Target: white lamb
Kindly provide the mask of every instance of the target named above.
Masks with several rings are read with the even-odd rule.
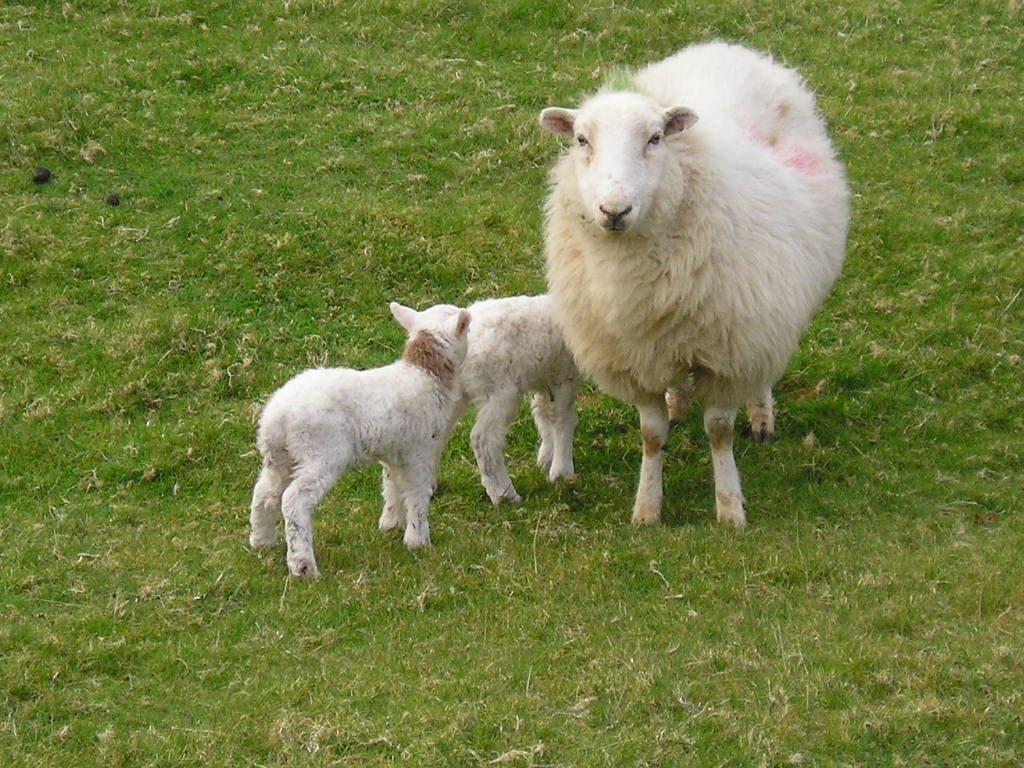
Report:
[[[288,568],[296,576],[318,577],[312,542],[312,515],[317,504],[351,465],[378,460],[384,467],[382,529],[404,528],[404,544],[411,549],[431,544],[427,513],[438,462],[459,398],[457,374],[466,354],[470,314],[465,310],[442,304],[419,313],[392,301],[390,311],[409,334],[401,359],[382,368],[360,371],[345,368],[313,369],[298,375],[274,393],[265,406],[259,424],[257,443],[264,463],[251,500],[250,545],[262,548],[276,544],[276,517],[279,508],[285,521]]]
[[[504,449],[509,425],[516,414],[523,394],[533,392],[531,411],[541,439],[536,462],[546,470],[549,482],[574,475],[572,444],[577,422],[575,408],[578,372],[560,330],[554,321],[548,295],[489,299],[472,304],[468,309],[473,319],[468,341],[468,352],[460,373],[461,400],[456,418],[472,403],[477,409],[476,419],[471,434],[471,444],[485,490],[493,505],[505,500],[517,503],[521,500],[509,476],[504,456]]]
[[[556,314],[578,365],[606,391],[638,407],[644,455],[632,518],[636,523],[652,523],[661,518],[663,451],[669,428],[664,392],[689,388],[704,404],[704,425],[711,444],[718,520],[745,525],[742,491],[732,449],[736,412],[745,399],[770,403],[770,387],[781,376],[806,327],[842,269],[849,217],[849,195],[842,163],[837,159],[813,96],[797,73],[743,47],[718,42],[693,46],[636,73],[624,88],[607,88],[576,109],[545,108],[539,119],[547,130],[572,137],[572,144],[552,171],[546,221],[548,283]]]

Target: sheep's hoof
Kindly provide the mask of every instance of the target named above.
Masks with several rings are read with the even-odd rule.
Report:
[[[660,506],[653,504],[645,504],[637,503],[634,507],[632,515],[632,523],[640,525],[653,525],[660,523]]]
[[[431,545],[429,534],[423,535],[411,535],[408,528],[403,540],[404,545],[410,550],[432,546]]]
[[[310,559],[303,558],[289,563],[289,569],[292,575],[299,578],[316,579],[320,577],[319,571],[314,561]]]
[[[400,518],[395,512],[389,509],[385,509],[380,516],[378,525],[380,530],[387,531],[398,529],[405,529],[404,519]]]
[[[492,494],[488,492],[488,496],[493,506],[498,506],[505,502],[513,504],[519,504],[523,501],[522,496],[517,493],[514,489],[509,490],[507,489],[501,492]]]
[[[746,519],[741,500],[724,494],[720,494],[716,496],[716,502],[717,520],[721,523],[729,523],[738,529],[743,529],[746,524]]]
[[[252,531],[249,536],[249,542],[251,547],[256,548],[267,548],[274,547],[277,543],[277,535],[275,530],[268,533],[259,533]]]
[[[767,425],[763,425],[759,428],[751,428],[751,436],[754,442],[758,444],[772,444],[775,440],[775,434]]]

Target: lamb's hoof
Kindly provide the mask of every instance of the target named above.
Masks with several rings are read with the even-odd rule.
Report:
[[[660,506],[652,504],[643,504],[637,503],[634,507],[632,515],[632,523],[640,525],[653,525],[660,523]]]
[[[763,425],[758,428],[751,427],[751,436],[754,442],[758,444],[772,444],[775,440],[775,434],[767,425]]]
[[[319,571],[314,561],[310,559],[303,558],[289,563],[289,568],[291,575],[299,578],[316,579],[320,577]]]
[[[430,546],[430,527],[425,519],[421,519],[415,524],[411,525],[407,523],[406,528],[406,536],[401,537],[401,542],[410,549],[417,549]]]
[[[251,547],[256,548],[267,548],[274,547],[277,543],[277,536],[276,532],[267,533],[261,534],[254,531],[249,534],[249,542]]]
[[[428,547],[432,546],[431,545],[429,533],[422,535],[417,534],[413,535],[410,535],[410,529],[407,529],[403,541],[404,545],[410,550]]]
[[[385,510],[379,519],[378,525],[380,530],[385,531],[389,531],[399,529],[404,529],[405,525],[405,521],[396,514],[390,510]]]

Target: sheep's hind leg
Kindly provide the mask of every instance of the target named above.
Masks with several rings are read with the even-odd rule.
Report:
[[[492,503],[497,505],[504,499],[518,504],[522,499],[515,489],[508,472],[504,457],[504,452],[507,430],[518,408],[519,402],[519,393],[514,390],[493,393],[485,402],[479,405],[475,422],[471,432],[471,445],[475,455],[482,483]]]
[[[643,441],[643,453],[638,487],[631,521],[638,524],[652,524],[660,521],[663,490],[662,480],[665,448],[669,430],[669,421],[665,403],[661,396],[651,401],[637,405],[640,421],[640,429]]]
[[[750,425],[752,437],[755,443],[772,443],[775,438],[775,417],[773,395],[770,387],[765,387],[760,396],[756,399],[747,402],[747,414]]]
[[[344,465],[324,466],[320,465],[313,468],[305,467],[299,470],[282,496],[282,509],[284,517],[287,548],[287,564],[292,575],[317,578],[319,574],[314,555],[313,544],[312,516],[317,505],[334,484],[344,469]]]
[[[737,409],[706,406],[704,414],[705,431],[710,441],[714,473],[717,517],[719,522],[729,522],[741,529],[746,523],[740,479],[733,454],[733,441],[735,421]]]
[[[554,418],[553,397],[545,392],[537,392],[532,395],[531,402],[531,411],[540,439],[536,462],[538,466],[546,472],[550,470],[553,461],[555,440],[554,433]]]
[[[554,388],[550,395],[543,393],[534,394],[531,407],[535,422],[542,439],[537,460],[538,465],[546,470],[549,482],[554,482],[560,478],[570,478],[574,476],[573,449],[573,442],[577,421],[575,406],[577,391],[576,381],[566,381]]]
[[[249,542],[252,547],[271,547],[277,543],[276,521],[281,509],[281,498],[289,480],[289,469],[286,461],[277,461],[268,457],[264,462],[260,475],[254,487],[250,510],[250,525]]]

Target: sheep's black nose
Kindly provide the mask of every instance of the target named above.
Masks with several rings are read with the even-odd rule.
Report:
[[[605,219],[602,223],[602,226],[607,229],[616,230],[624,229],[624,225],[623,218],[632,211],[633,207],[629,206],[619,211],[615,211],[607,209],[603,206],[599,206],[599,210],[605,215]]]

